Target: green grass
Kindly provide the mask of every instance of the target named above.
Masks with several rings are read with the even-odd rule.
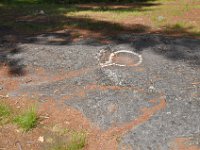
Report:
[[[5,104],[0,104],[0,124],[4,124],[8,122],[10,118],[11,112],[11,108]]]
[[[70,142],[67,146],[67,150],[80,150],[85,146],[86,142],[86,137],[85,133],[74,132],[72,135],[72,138]]]
[[[14,122],[21,128],[25,131],[28,131],[36,126],[38,121],[38,118],[35,107],[32,107],[30,108],[22,114],[17,116],[14,118]]]
[[[51,149],[52,150],[66,150],[66,145],[60,144],[58,144]]]
[[[69,142],[65,143],[58,143],[50,150],[81,150],[85,147],[86,143],[86,134],[82,132],[73,132],[70,134],[70,138]]]
[[[200,31],[192,33],[193,36],[200,37]]]
[[[188,25],[184,22],[178,22],[174,24],[170,24],[165,26],[166,30],[164,31],[169,32],[186,32],[186,30],[185,31],[186,27],[188,28],[186,29],[192,28],[192,27],[186,26]]]

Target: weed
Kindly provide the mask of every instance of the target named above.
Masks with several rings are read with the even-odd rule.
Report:
[[[37,123],[38,119],[35,107],[32,107],[30,108],[21,115],[19,115],[14,118],[14,122],[25,131],[27,131],[35,127]]]
[[[64,144],[58,144],[54,146],[51,150],[67,150],[66,147],[66,145]]]
[[[191,35],[198,37],[200,37],[200,32],[195,32]]]
[[[11,110],[8,106],[4,104],[0,104],[0,124],[4,124],[8,122],[9,120],[9,118],[11,114]]]
[[[177,23],[172,26],[171,25],[171,29],[178,31],[183,29],[185,25],[184,23],[179,22]]]
[[[65,150],[79,150],[83,148],[85,146],[86,142],[86,137],[85,133],[75,132],[73,132],[71,136],[72,136],[70,142],[67,146],[67,149]]]
[[[79,150],[83,149],[86,143],[86,134],[82,132],[73,132],[70,134],[70,138],[69,142],[65,143],[58,143],[51,149],[54,150]]]

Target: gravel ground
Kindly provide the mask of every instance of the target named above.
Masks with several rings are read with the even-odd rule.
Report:
[[[46,97],[51,97],[58,101],[64,100],[65,104],[73,107],[79,110],[97,126],[105,131],[115,126],[122,125],[136,119],[141,113],[141,109],[146,108],[150,108],[157,104],[149,101],[149,100],[158,98],[160,95],[164,95],[166,102],[166,107],[155,114],[147,121],[120,136],[119,146],[119,150],[123,150],[123,145],[128,145],[131,149],[138,150],[168,150],[171,146],[171,141],[177,138],[183,137],[190,138],[196,142],[200,136],[200,82],[200,40],[185,38],[174,38],[155,35],[123,35],[113,38],[107,38],[113,42],[107,45],[103,45],[94,40],[88,39],[73,43],[60,45],[53,43],[44,42],[24,43],[18,44],[19,52],[0,55],[9,62],[17,62],[17,66],[23,67],[28,66],[30,74],[33,68],[44,68],[46,72],[46,76],[55,76],[66,71],[66,76],[58,80],[49,79],[51,80],[44,80],[38,76],[39,82],[32,82],[21,85],[19,90],[11,92],[11,96],[27,93],[31,94],[38,93],[41,98]],[[120,50],[126,50],[136,52],[142,56],[143,60],[139,66],[133,67],[128,66],[124,67],[114,66],[101,67],[99,58],[102,50],[103,49],[110,53]],[[84,68],[90,68],[90,71],[80,71]],[[70,72],[77,71],[74,75],[70,76]]]

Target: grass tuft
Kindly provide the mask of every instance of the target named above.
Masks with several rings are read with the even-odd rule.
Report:
[[[67,150],[66,147],[66,145],[64,144],[58,144],[51,149],[52,150]]]
[[[35,107],[32,107],[30,108],[25,112],[21,115],[19,115],[14,118],[14,122],[25,131],[28,131],[36,126],[37,124],[38,119]]]
[[[54,150],[81,150],[85,147],[86,141],[86,134],[82,132],[72,132],[70,135],[70,140],[66,143],[58,143],[51,149]]]
[[[81,150],[83,147],[84,149],[84,147],[86,143],[86,137],[85,133],[75,132],[70,136],[72,136],[71,139],[70,143],[67,145],[67,149],[65,150]]]
[[[9,119],[11,113],[11,109],[6,105],[4,104],[0,104],[0,124],[2,124],[6,123]]]

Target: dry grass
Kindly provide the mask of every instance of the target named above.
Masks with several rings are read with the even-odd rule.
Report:
[[[68,142],[64,143],[59,143],[55,144],[53,148],[51,149],[54,150],[80,150],[84,148],[86,144],[86,134],[81,132],[72,132],[70,135],[70,140]]]

